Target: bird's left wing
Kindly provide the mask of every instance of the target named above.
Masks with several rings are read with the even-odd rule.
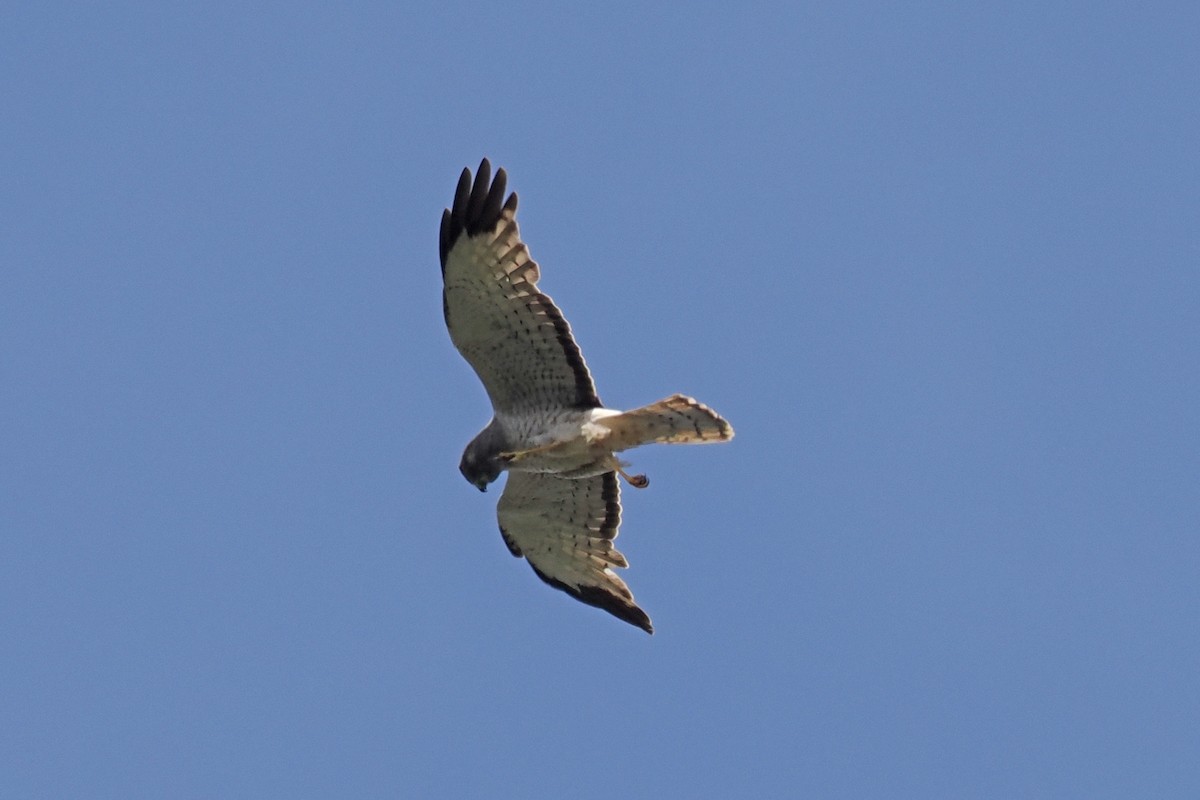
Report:
[[[566,479],[547,474],[510,471],[497,509],[500,528],[505,542],[514,556],[524,556],[540,579],[585,603],[600,608],[652,634],[653,629],[650,619],[636,604],[628,587],[612,570],[629,566],[624,557],[613,545],[620,522],[619,482],[613,472],[582,479]]]

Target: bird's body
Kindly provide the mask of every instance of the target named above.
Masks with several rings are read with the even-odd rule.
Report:
[[[614,410],[599,407],[585,410],[568,409],[537,421],[527,416],[497,414],[496,418],[503,429],[512,433],[508,441],[512,443],[504,452],[515,454],[506,464],[509,471],[555,474],[566,478],[583,478],[614,471],[611,463],[612,453],[603,445],[608,429],[603,426],[603,420],[621,413]],[[537,424],[544,421],[544,426]]]
[[[645,476],[627,474],[616,453],[649,443],[699,443],[726,441],[734,436],[729,424],[707,406],[678,394],[628,412],[604,408],[567,322],[551,299],[537,289],[540,270],[517,233],[515,193],[505,199],[506,175],[500,169],[492,182],[490,165],[485,158],[473,183],[469,169],[462,172],[453,206],[442,215],[440,249],[444,282],[443,309],[452,341],[480,377],[492,403],[494,418],[467,446],[459,466],[464,477],[482,491],[505,470],[510,475],[497,509],[502,535],[512,554],[525,557],[539,576],[548,583],[652,633],[650,621],[612,568],[628,566],[613,544],[620,521],[619,474],[638,489],[648,485]]]

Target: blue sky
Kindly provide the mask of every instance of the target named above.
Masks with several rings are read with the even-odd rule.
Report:
[[[1011,3],[987,10],[954,3],[645,5],[289,4],[24,5],[0,19],[0,795],[7,797],[1194,797],[1200,795],[1200,499],[1200,193],[1199,14],[1193,4]],[[684,391],[719,409],[739,432],[731,446],[637,450],[631,458],[653,486],[625,494],[625,577],[657,626],[653,638],[549,589],[507,552],[495,527],[495,491],[481,496],[456,471],[460,450],[490,415],[483,389],[449,343],[441,317],[436,225],[461,169],[486,155],[508,170],[543,287],[565,309],[607,404],[625,408]]]

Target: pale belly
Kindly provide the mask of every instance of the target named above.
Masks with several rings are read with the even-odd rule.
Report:
[[[515,456],[506,466],[511,471],[555,474],[567,478],[583,478],[610,472],[618,466],[616,458],[603,442],[608,430],[596,423],[604,417],[621,413],[610,409],[594,409],[584,412],[568,412],[534,435],[517,427],[515,439],[520,443],[515,449]]]

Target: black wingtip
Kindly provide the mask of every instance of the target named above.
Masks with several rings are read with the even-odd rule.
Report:
[[[444,273],[444,268],[447,256],[452,243],[450,238],[451,226],[451,213],[450,209],[445,209],[441,221],[439,236],[439,252],[440,260]]]
[[[473,222],[482,219],[491,179],[491,167],[489,161],[484,157],[479,167],[468,199],[466,215],[468,233],[474,234]]]
[[[627,615],[609,611],[620,619],[642,630],[649,635],[654,635],[654,629],[651,621],[647,614],[638,606],[634,605],[627,608],[633,613]]]
[[[501,168],[496,171],[495,177],[483,203],[483,208],[494,213],[498,220],[503,212],[505,195],[507,184],[507,175],[505,169]]]
[[[633,605],[624,608],[631,613],[625,614],[616,612],[606,608],[608,610],[620,619],[644,631],[649,635],[653,635],[654,631],[652,623],[648,616],[640,607]]]
[[[653,634],[653,626],[647,614],[631,600],[625,600],[613,594],[593,586],[578,587],[569,585],[548,575],[529,562],[532,569],[545,583],[570,595],[582,603],[601,609],[621,620],[641,629],[648,634]]]
[[[439,252],[441,264],[444,271],[448,254],[461,235],[473,236],[481,232],[494,230],[505,210],[515,214],[517,201],[515,193],[505,198],[507,175],[503,167],[497,170],[493,180],[491,162],[485,157],[481,161],[474,178],[469,168],[464,168],[459,178],[452,206],[444,213],[439,238]]]
[[[469,200],[472,180],[472,176],[469,168],[464,167],[458,182],[452,209],[452,217],[457,221],[461,222],[466,217],[467,201]]]

